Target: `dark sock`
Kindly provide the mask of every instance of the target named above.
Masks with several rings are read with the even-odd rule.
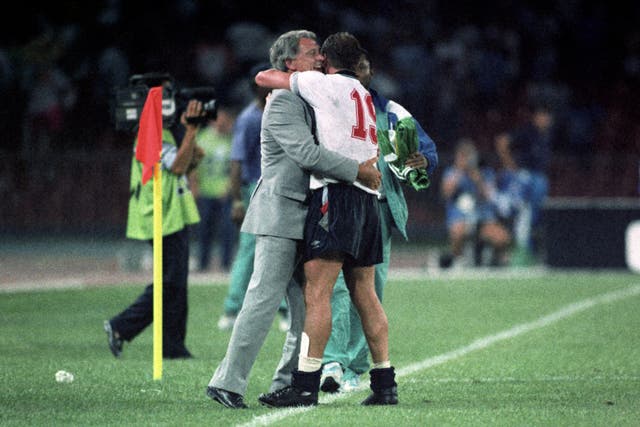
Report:
[[[321,369],[320,370],[309,372],[298,371],[298,370],[293,371],[292,382],[292,386],[298,389],[309,392],[318,392],[320,387]]]

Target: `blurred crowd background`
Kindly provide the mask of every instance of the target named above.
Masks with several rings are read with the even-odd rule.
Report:
[[[214,86],[220,99],[239,110],[251,99],[248,72],[254,64],[268,60],[268,47],[281,32],[301,28],[315,31],[321,39],[336,31],[352,31],[370,52],[375,72],[374,87],[410,110],[437,144],[441,166],[427,194],[407,191],[410,208],[409,233],[413,241],[446,237],[438,174],[452,161],[454,148],[460,138],[473,138],[485,162],[495,161],[494,137],[525,122],[527,107],[540,98],[553,105],[558,129],[549,176],[551,197],[637,197],[639,193],[640,135],[640,3],[578,0],[506,1],[481,2],[417,0],[351,2],[337,0],[264,2],[184,0],[148,1],[101,0],[88,2],[62,1],[22,4],[22,14],[4,14],[0,54],[0,161],[0,233],[85,233],[124,235],[133,135],[115,130],[112,112],[114,88],[126,86],[130,75],[152,71],[171,72],[180,86]]]

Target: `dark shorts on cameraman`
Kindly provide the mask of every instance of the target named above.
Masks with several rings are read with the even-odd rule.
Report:
[[[382,262],[382,242],[380,218],[377,196],[351,185],[345,184],[330,184],[326,187],[327,197],[323,204],[323,189],[314,190],[310,199],[309,211],[306,220],[304,235],[304,261],[338,253],[344,255],[344,265],[358,267],[371,266]]]

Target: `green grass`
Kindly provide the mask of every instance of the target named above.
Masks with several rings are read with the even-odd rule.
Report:
[[[400,403],[397,407],[363,407],[358,404],[366,395],[366,391],[344,396],[310,410],[290,413],[261,407],[256,400],[259,393],[266,391],[281,350],[283,336],[274,324],[253,370],[245,400],[251,408],[241,411],[227,410],[204,396],[205,387],[225,352],[229,334],[218,331],[216,325],[226,290],[225,286],[191,286],[187,345],[197,358],[186,361],[164,361],[163,378],[159,382],[152,379],[152,328],[125,345],[122,359],[115,359],[108,350],[101,322],[124,308],[142,291],[142,285],[122,285],[78,290],[0,293],[0,425],[168,425],[235,425],[251,422],[256,417],[284,414],[281,418],[258,418],[273,425],[332,426],[413,426],[421,425],[454,426],[640,426],[640,295],[636,294],[606,303],[600,303],[531,331],[501,340],[415,372],[398,376]],[[385,305],[390,322],[390,357],[398,371],[460,348],[480,339],[536,320],[576,302],[640,284],[640,277],[629,274],[572,274],[552,273],[532,278],[490,277],[483,279],[444,278],[391,281],[385,290]],[[56,370],[72,371],[76,378],[72,384],[57,384],[53,378]]]

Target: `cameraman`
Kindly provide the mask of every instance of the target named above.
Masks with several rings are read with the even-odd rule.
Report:
[[[161,84],[164,88],[163,99],[163,122],[167,119],[163,130],[161,160],[162,173],[163,251],[163,358],[192,358],[185,345],[187,314],[187,287],[189,260],[189,248],[188,225],[198,223],[200,219],[194,198],[188,186],[186,174],[198,165],[204,153],[194,141],[204,113],[202,101],[190,100],[179,120],[184,130],[180,145],[176,143],[175,131],[170,130],[171,117],[165,117],[165,102],[173,102],[172,81],[168,75],[159,82],[144,81],[149,87]],[[104,328],[107,334],[109,347],[115,357],[119,357],[122,351],[123,341],[131,341],[153,322],[153,284],[149,284],[141,295],[128,307],[119,314],[104,322]],[[128,238],[143,240],[153,244],[153,182],[142,185],[142,165],[133,155],[131,170],[129,211],[126,234]]]

